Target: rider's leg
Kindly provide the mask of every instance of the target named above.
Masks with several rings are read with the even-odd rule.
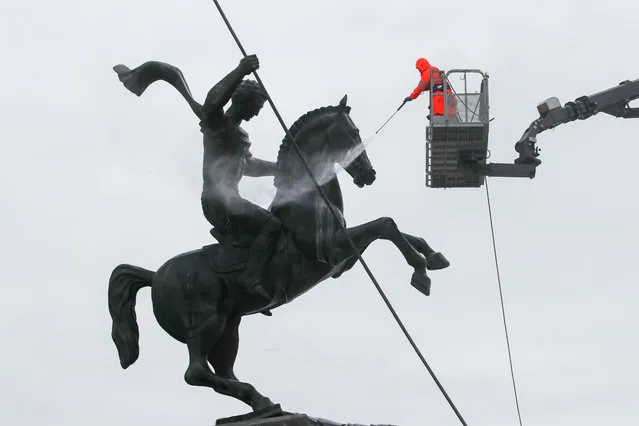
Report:
[[[248,264],[246,268],[240,276],[238,280],[241,286],[250,293],[258,294],[268,299],[270,297],[262,283],[262,272],[266,262],[268,254],[273,250],[274,246],[277,241],[277,237],[281,231],[281,222],[268,211],[243,199],[236,199],[231,203],[229,211],[232,215],[232,220],[239,223],[241,229],[245,229],[253,235],[256,235],[250,248]]]
[[[226,211],[227,211],[225,206],[220,206],[219,202],[214,198],[201,197],[201,201],[203,213],[207,220],[213,227],[210,231],[211,235],[217,239],[220,243],[224,241],[227,233],[229,232]],[[263,315],[272,316],[272,312],[267,310],[262,312]],[[263,296],[264,292],[258,293]],[[254,235],[255,231],[250,235]],[[247,290],[251,291],[253,290],[249,289]]]
[[[202,212],[205,218],[213,227],[211,230],[211,234],[220,241],[228,231],[227,227],[228,225],[225,205],[221,205],[218,199],[214,197],[207,197],[203,195],[201,199]]]

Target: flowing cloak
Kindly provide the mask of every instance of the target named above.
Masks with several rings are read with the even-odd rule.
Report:
[[[170,64],[158,61],[148,61],[131,70],[126,65],[120,64],[114,66],[113,69],[118,75],[119,79],[129,91],[133,93],[139,97],[153,83],[159,81],[164,81],[168,83],[172,86],[182,95],[198,118],[202,119],[202,105],[196,101],[193,97],[182,73],[178,68]]]

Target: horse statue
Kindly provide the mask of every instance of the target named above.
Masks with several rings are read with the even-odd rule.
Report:
[[[278,152],[275,185],[277,190],[269,210],[282,222],[283,228],[263,272],[265,286],[272,297],[268,300],[244,293],[234,283],[247,263],[249,251],[245,244],[232,244],[211,230],[219,242],[170,258],[156,272],[128,264],[119,264],[111,273],[108,289],[108,302],[112,323],[112,338],[117,348],[122,368],[126,369],[136,361],[139,355],[139,330],[135,314],[136,294],[141,288],[151,287],[151,297],[155,318],[164,331],[188,347],[189,361],[184,377],[189,385],[209,387],[220,393],[243,401],[255,411],[275,405],[270,399],[260,393],[250,384],[238,380],[234,372],[234,364],[238,350],[240,321],[243,316],[265,312],[292,301],[329,277],[336,278],[353,267],[358,259],[351,242],[361,254],[372,242],[381,239],[391,241],[414,270],[410,283],[427,297],[430,293],[430,279],[425,271],[445,268],[450,265],[442,254],[433,250],[424,239],[401,232],[391,217],[384,217],[346,229],[342,195],[337,175],[336,164],[345,169],[358,187],[372,184],[375,179],[375,171],[368,157],[357,127],[350,117],[350,109],[345,95],[338,105],[321,107],[304,114],[290,127],[290,133],[334,210],[330,209],[312,181],[290,138],[285,137]]]

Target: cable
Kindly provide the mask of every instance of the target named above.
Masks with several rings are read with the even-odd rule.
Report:
[[[329,208],[331,212],[340,226],[358,259],[367,273],[400,327],[411,345],[422,362],[431,375],[440,390],[463,425],[468,426],[444,389],[403,324],[401,320],[362,257],[359,251],[350,238],[345,227],[334,208],[321,188],[301,152],[294,138],[291,134],[280,115],[265,87],[255,70],[253,73],[256,79],[264,91],[267,99],[273,110],[277,118],[291,142],[317,189]],[[218,10],[244,57],[248,56],[217,0],[213,0]]]
[[[485,177],[485,184],[487,199],[489,213],[490,225],[492,237],[493,249],[498,283],[501,302],[501,306],[508,353],[509,359],[511,376],[513,385],[514,394],[518,416],[520,426],[522,426],[522,422],[520,409],[516,385],[515,379],[510,345],[506,319],[502,287],[497,254],[496,247],[494,230],[488,185],[488,179]]]

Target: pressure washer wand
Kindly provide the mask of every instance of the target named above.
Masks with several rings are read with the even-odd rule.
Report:
[[[399,110],[403,107],[406,102],[405,100],[397,109],[389,118],[375,133],[376,134],[392,119]]]

